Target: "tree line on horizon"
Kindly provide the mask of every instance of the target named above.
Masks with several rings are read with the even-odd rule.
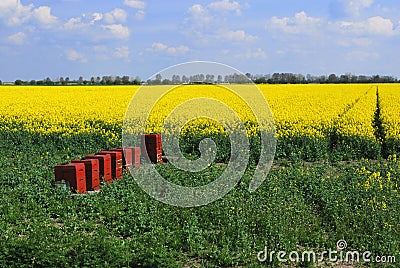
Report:
[[[378,75],[355,75],[348,73],[340,75],[333,74],[316,76],[308,74],[306,75],[290,73],[277,73],[261,75],[253,75],[249,73],[243,74],[234,73],[230,75],[198,74],[188,76],[184,75],[181,76],[176,74],[169,78],[163,78],[161,74],[157,74],[154,78],[143,82],[138,75],[134,78],[126,75],[122,76],[108,76],[96,77],[92,76],[88,81],[81,76],[76,80],[72,80],[68,77],[64,78],[60,77],[54,80],[48,77],[42,80],[35,80],[25,81],[18,79],[13,82],[3,83],[0,79],[0,85],[5,84],[10,85],[32,85],[30,86],[41,85],[53,86],[62,85],[128,85],[157,85],[182,84],[213,84],[232,83],[243,84],[247,83],[266,84],[304,84],[315,83],[319,84],[336,83],[395,83],[400,82],[396,77],[385,75],[384,76]]]

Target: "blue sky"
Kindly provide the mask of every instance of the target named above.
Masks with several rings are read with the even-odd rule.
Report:
[[[0,80],[7,81],[67,77],[77,79],[80,75],[89,80],[91,76],[117,75],[139,76],[144,80],[163,69],[175,64],[195,60],[214,61],[229,65],[245,73],[260,74],[279,72],[288,72],[317,75],[335,73],[371,74],[392,75],[400,78],[400,8],[398,1],[388,0],[279,0],[261,0],[247,1],[235,0],[195,1],[115,0],[111,1],[101,0],[0,0]]]

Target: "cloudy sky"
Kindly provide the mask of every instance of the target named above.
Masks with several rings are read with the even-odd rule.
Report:
[[[25,80],[64,77],[75,79],[81,76],[89,80],[91,76],[116,75],[140,76],[144,80],[163,69],[175,64],[195,60],[215,61],[229,65],[245,73],[262,74],[277,72],[290,72],[315,75],[335,73],[372,74],[393,75],[400,78],[400,6],[398,0],[222,0],[211,1],[195,0],[180,1],[131,0],[0,0],[0,79],[4,81]]]

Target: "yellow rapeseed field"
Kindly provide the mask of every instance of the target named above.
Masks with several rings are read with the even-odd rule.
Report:
[[[371,85],[350,85],[346,84],[342,85],[314,85],[261,85],[259,86],[268,101],[273,113],[277,128],[278,136],[289,137],[306,135],[312,137],[324,137],[327,131],[330,132],[334,126],[341,124],[346,134],[352,134],[357,133],[357,129],[364,127],[369,127],[373,114],[367,114],[363,113],[361,120],[360,115],[355,112],[348,116],[347,111],[352,104],[362,97],[363,104],[356,106],[359,107],[369,106],[369,102],[364,99],[365,92],[369,92],[368,99],[376,92],[371,89]],[[372,109],[376,108],[373,103]],[[361,127],[360,123],[364,124]]]
[[[382,114],[384,121],[384,127],[386,131],[386,138],[391,139],[400,140],[400,84],[383,84],[379,86],[379,94],[381,102],[382,110]]]
[[[53,87],[41,86],[29,87],[1,86],[0,91],[0,130],[15,132],[23,130],[32,133],[39,133],[44,135],[57,134],[66,136],[82,133],[104,133],[108,137],[115,140],[121,139],[121,130],[126,110],[132,97],[137,90],[139,86],[81,86],[77,87],[69,86],[59,86]],[[278,140],[301,136],[311,137],[317,139],[327,139],[333,131],[342,136],[357,136],[374,140],[374,131],[372,122],[376,106],[376,85],[364,84],[351,85],[262,85],[258,86],[268,102],[272,112],[276,126]],[[162,98],[153,110],[149,119],[150,123],[147,132],[160,132],[163,121],[180,102],[201,97],[213,98],[225,103],[237,113],[242,121],[246,122],[247,130],[250,135],[257,133],[256,124],[248,124],[256,119],[244,102],[238,97],[226,90],[222,86],[210,85],[189,85],[182,86]],[[385,120],[386,136],[392,138],[400,140],[400,114],[399,110],[400,88],[398,84],[379,85],[382,97],[382,112]],[[188,123],[182,131],[196,131],[203,135],[224,131],[218,124],[203,119]],[[171,87],[155,86],[146,86],[146,90],[153,90],[155,94],[159,94]],[[208,106],[202,107],[193,107],[205,112],[213,107]],[[142,108],[138,104],[137,108],[140,112]]]

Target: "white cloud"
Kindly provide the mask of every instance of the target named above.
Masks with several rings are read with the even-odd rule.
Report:
[[[360,46],[367,46],[371,44],[371,40],[367,38],[354,38],[353,40],[352,38],[352,42],[357,45]]]
[[[380,57],[379,53],[375,52],[361,51],[354,51],[347,53],[346,57],[348,60],[355,61],[363,61],[367,60],[368,61],[372,59],[379,59]]]
[[[337,42],[340,46],[347,47],[351,47],[355,45],[361,47],[369,46],[372,42],[370,39],[366,38],[339,38],[337,41]]]
[[[112,24],[110,25],[102,25],[102,28],[108,30],[115,38],[122,39],[128,39],[130,36],[130,32],[129,28],[120,24]]]
[[[322,23],[322,19],[308,16],[304,11],[300,11],[302,12],[296,13],[294,17],[287,17],[279,18],[275,16],[271,18],[267,24],[267,29],[272,30],[282,31],[286,33],[295,34],[312,34],[316,32]]]
[[[0,19],[5,20],[6,24],[11,26],[15,25],[19,25],[27,21],[32,18],[37,20],[40,24],[46,28],[50,27],[58,21],[58,17],[51,15],[51,8],[48,6],[40,6],[35,9],[33,4],[25,5],[21,4],[21,0],[1,0],[0,5]]]
[[[349,14],[354,16],[358,16],[359,15],[361,10],[369,7],[373,4],[374,0],[346,0],[345,3],[345,11]]]
[[[11,26],[14,25],[18,25],[26,21],[31,17],[31,13],[34,6],[33,4],[25,5],[27,6],[22,5],[20,0],[1,0],[0,3],[0,19],[3,19],[6,23],[6,24]]]
[[[204,6],[200,4],[195,4],[188,8],[187,13],[190,16],[186,20],[187,22],[190,21],[197,27],[204,27],[213,26],[219,23],[218,21],[222,18],[220,13],[234,12],[239,15],[241,14],[241,10],[242,6],[236,1],[231,2],[228,0],[223,0],[219,1],[216,1]]]
[[[242,14],[241,13],[241,5],[237,2],[235,1],[231,2],[228,0],[223,0],[219,1],[213,2],[207,5],[210,9],[219,12],[226,12],[233,11],[238,15]]]
[[[89,25],[82,22],[81,18],[71,18],[65,23],[63,27],[67,30],[81,29],[86,27]]]
[[[127,13],[125,10],[118,8],[117,8],[112,11],[104,14],[104,21],[109,24],[113,24],[115,22],[125,22],[127,18]]]
[[[368,8],[372,6],[374,2],[374,0],[331,0],[330,4],[330,8],[331,14],[335,17],[343,17],[347,16],[354,17],[358,17],[362,11],[364,9]],[[380,6],[378,3],[378,7]]]
[[[144,1],[134,0],[125,0],[124,2],[124,6],[125,5],[139,10],[135,13],[135,19],[140,20],[144,19],[145,15],[146,14],[144,10],[146,6],[146,4]]]
[[[26,35],[22,32],[19,32],[15,34],[8,37],[7,40],[11,43],[15,44],[16,45],[23,45],[25,43],[26,39]]]
[[[111,12],[114,17],[116,21],[125,22],[127,18],[127,14],[125,10],[118,8],[115,9]]]
[[[357,22],[345,21],[338,22],[334,25],[343,33],[347,33],[361,35],[367,34],[376,35],[384,35],[389,36],[395,34],[396,30],[394,29],[394,25],[390,19],[386,19],[379,16],[375,16],[368,19],[364,21]]]
[[[33,11],[32,16],[36,19],[45,27],[50,27],[58,21],[58,18],[52,15],[51,14],[51,8],[47,6],[42,6],[38,8],[37,8]]]
[[[116,48],[113,54],[115,57],[120,58],[128,58],[130,54],[130,52],[129,47],[125,46],[121,46],[121,47]]]
[[[78,52],[75,50],[71,49],[66,52],[67,59],[71,61],[74,61],[87,62],[87,61],[86,57],[82,54]]]
[[[146,13],[144,12],[146,11],[140,10],[136,12],[135,15],[135,19],[140,20],[144,19]]]
[[[230,53],[230,50],[228,49],[224,49],[220,52],[224,55],[226,55]]]
[[[266,60],[268,57],[266,53],[263,49],[259,48],[255,48],[257,49],[249,49],[242,51],[239,52],[235,54],[232,54],[233,53],[229,51],[223,51],[224,56],[225,55],[227,55],[231,54],[233,55],[234,58],[241,59],[251,60],[250,59]]]
[[[143,1],[135,0],[125,0],[124,3],[124,5],[137,9],[144,9],[146,5],[147,4]]]
[[[162,51],[168,48],[168,46],[162,43],[157,42],[152,44],[152,48],[156,51]]]
[[[103,18],[103,14],[99,13],[94,13],[90,16],[92,16],[92,18],[90,22],[91,25],[95,24],[97,21],[101,21]]]
[[[267,54],[260,48],[258,48],[254,50],[247,50],[245,54],[244,55],[245,58],[248,59],[254,58],[257,59],[267,59]]]
[[[171,47],[167,48],[167,52],[171,54],[184,54],[190,50],[187,46],[181,45],[177,47]]]
[[[79,29],[88,28],[92,26],[99,25],[101,26],[105,24],[114,24],[117,22],[125,22],[127,18],[127,14],[125,10],[118,8],[106,13],[100,13],[96,12],[91,14],[84,14],[80,17],[74,18],[69,19],[65,24],[64,22],[63,28],[67,30]]]
[[[188,13],[193,21],[199,26],[204,26],[209,25],[212,21],[212,17],[209,13],[207,9],[205,9],[202,5],[198,4],[195,4],[188,9]]]
[[[93,47],[93,50],[97,52],[105,53],[110,50],[109,49],[107,46],[101,45],[97,45]]]
[[[82,14],[81,17],[73,18],[70,19],[61,27],[65,30],[79,30],[77,33],[82,35],[89,36],[94,40],[115,39],[128,39],[130,36],[130,29],[122,24],[116,22],[121,22],[127,20],[127,13],[122,9],[117,8],[107,13],[102,13]]]
[[[15,6],[19,4],[20,6],[20,1],[10,0],[3,0],[0,2],[0,6],[1,10],[7,9],[11,9],[15,7]]]
[[[256,36],[251,35],[247,34],[244,30],[239,30],[235,31],[229,31],[226,33],[221,36],[229,40],[238,41],[245,41],[249,42],[257,40],[259,38]]]
[[[191,50],[186,46],[182,45],[175,47],[170,47],[164,44],[159,42],[155,42],[154,44],[153,42],[151,49],[147,49],[150,51],[161,52],[166,52],[170,54],[184,54]]]

